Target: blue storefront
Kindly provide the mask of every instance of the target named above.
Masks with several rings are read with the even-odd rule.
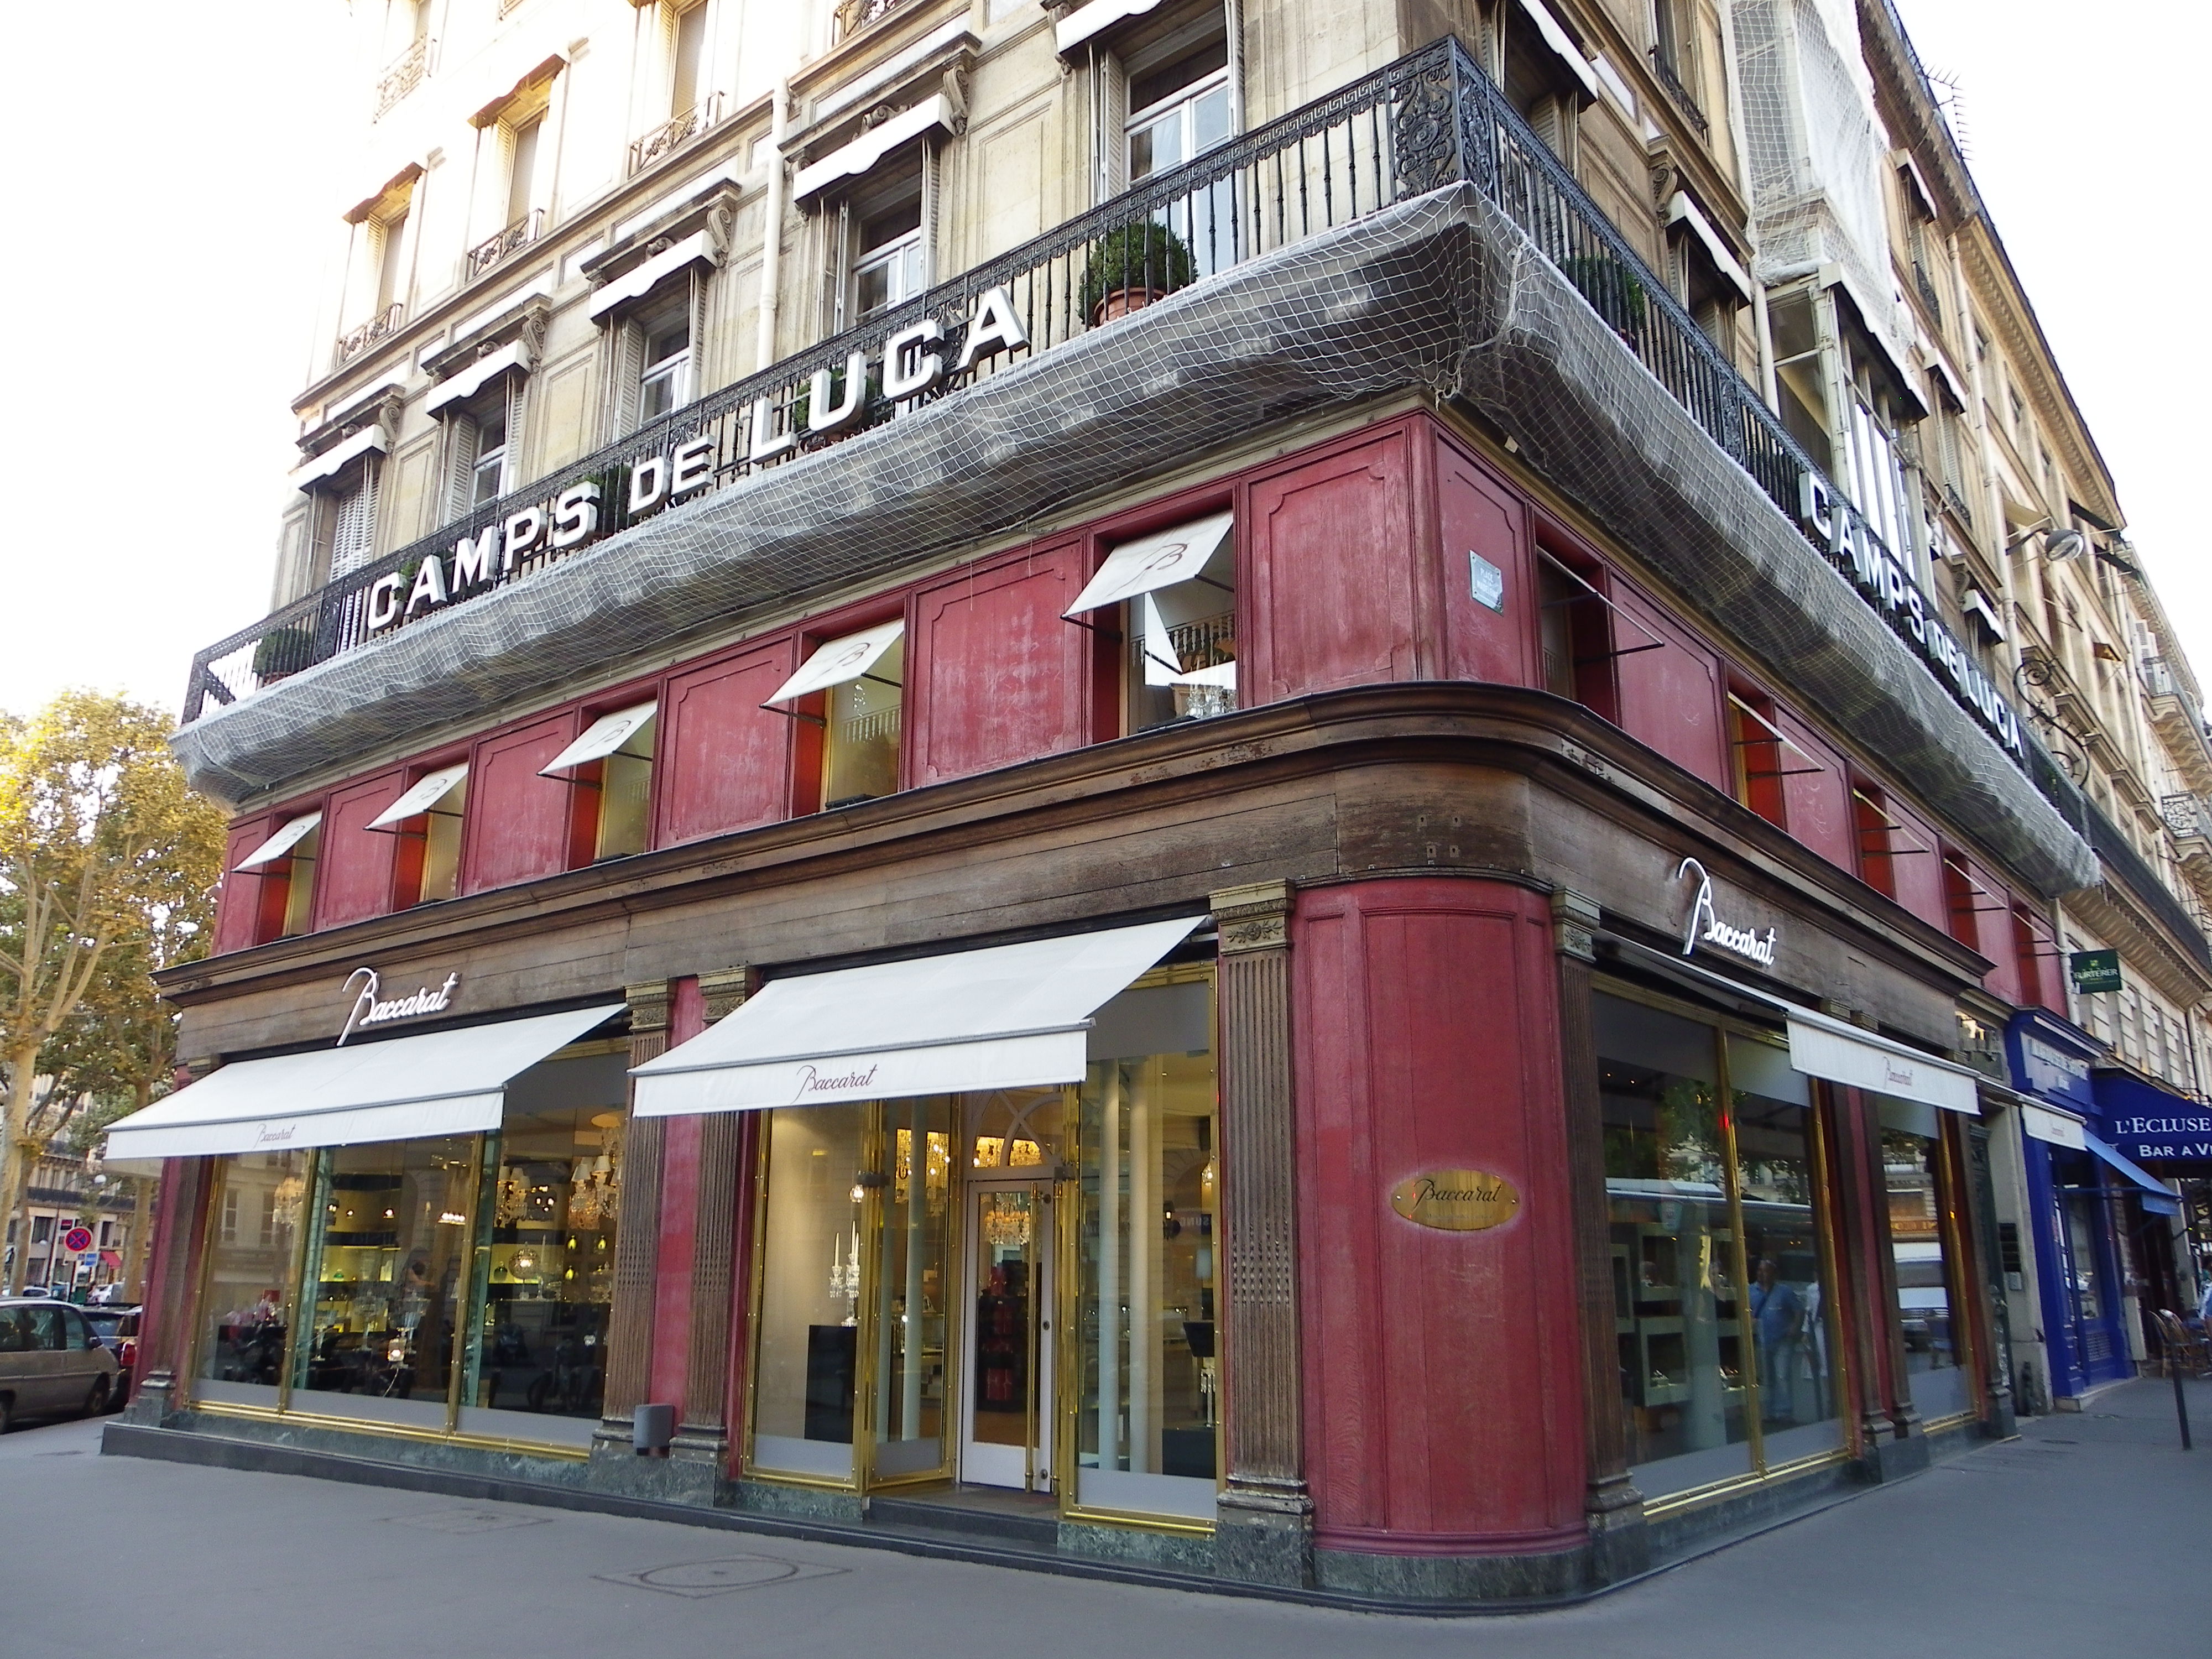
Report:
[[[2027,1205],[2023,1224],[2032,1233],[2041,1334],[2046,1351],[2052,1397],[2077,1397],[2095,1385],[2134,1375],[2123,1293],[2126,1280],[2119,1226],[2130,1180],[2114,1164],[2126,1162],[2101,1136],[2091,1066],[2104,1054],[2104,1046],[2077,1026],[2039,1009],[2017,1012],[2007,1026],[2005,1048],[2015,1088],[2051,1109],[2023,1109],[2021,1144]]]

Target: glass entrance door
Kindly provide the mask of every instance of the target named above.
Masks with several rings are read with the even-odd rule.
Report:
[[[1042,1492],[1050,1491],[1052,1261],[1048,1182],[1027,1181],[969,1182],[967,1222],[968,1350],[963,1413],[960,1479],[966,1482]]]

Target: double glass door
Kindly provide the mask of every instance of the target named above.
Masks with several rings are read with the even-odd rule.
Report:
[[[1051,1186],[1048,1181],[971,1182],[967,1204],[968,1385],[963,1390],[959,1478],[969,1483],[1039,1492],[1051,1491],[1053,1272]]]

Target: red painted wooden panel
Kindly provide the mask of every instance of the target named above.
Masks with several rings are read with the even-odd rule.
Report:
[[[1803,845],[1838,868],[1856,873],[1855,830],[1851,813],[1848,770],[1842,757],[1787,708],[1777,705],[1776,723],[1804,753],[1784,752],[1783,767],[1794,774],[1783,779],[1788,831]]]
[[[405,773],[396,769],[350,784],[331,793],[325,805],[313,926],[319,930],[390,912],[392,907],[395,858],[399,837],[388,830],[372,830],[364,827],[394,800],[406,786]]]
[[[1525,505],[1516,494],[1467,457],[1456,446],[1439,439],[1436,446],[1437,484],[1446,636],[1443,655],[1446,673],[1452,678],[1528,685],[1541,684],[1536,644],[1535,574],[1530,553]],[[1473,599],[1470,554],[1477,554],[1504,574],[1503,611],[1495,611]]]
[[[1716,656],[1631,585],[1616,580],[1611,592],[1616,607],[1613,647],[1626,653],[1615,659],[1621,726],[1629,734],[1725,793],[1733,791],[1733,775],[1724,717],[1724,672]],[[1662,648],[1638,650],[1657,641]]]
[[[568,868],[570,856],[570,785],[565,779],[541,777],[538,772],[577,734],[577,714],[570,711],[478,741],[471,757],[462,880],[463,891],[474,892],[545,876]]]
[[[1894,875],[1893,894],[1898,902],[1911,913],[1947,934],[1950,932],[1948,906],[1944,890],[1938,837],[1925,821],[1885,792],[1884,801],[1890,816],[1899,827],[1889,837],[1896,855],[1890,860]]]
[[[1261,478],[1249,486],[1248,510],[1239,523],[1249,529],[1249,597],[1242,610],[1249,619],[1240,644],[1240,701],[1249,705],[1345,687],[1412,678],[1419,675],[1412,494],[1407,434],[1402,428]]]
[[[696,1255],[698,1188],[703,1135],[703,1119],[694,1115],[665,1121],[653,1328],[647,1373],[649,1401],[675,1405],[678,1422],[683,1422],[690,1338],[690,1281]],[[690,1040],[705,1030],[704,1003],[697,978],[687,976],[674,982],[669,1039],[672,1048]]]
[[[1082,544],[1073,541],[1013,557],[994,567],[961,574],[917,593],[907,647],[904,704],[910,781],[918,784],[957,777],[1082,745],[1091,740],[1093,664],[1098,635],[1061,619],[1083,585]]]
[[[253,945],[261,902],[263,878],[258,871],[238,872],[235,866],[272,834],[281,820],[276,814],[265,814],[235,821],[228,829],[218,902],[212,954],[219,955]]]
[[[656,743],[657,821],[653,845],[665,846],[777,821],[789,815],[792,747],[799,722],[760,705],[798,666],[797,642],[787,638],[671,677],[662,697]]]
[[[1299,896],[1296,927],[1296,1034],[1308,1455],[1319,1540],[1335,1547],[1419,1553],[1568,1547],[1583,1536],[1582,1386],[1550,926],[1543,899],[1517,888],[1463,879],[1418,879],[1318,889]],[[1413,1225],[1389,1208],[1391,1188],[1420,1172],[1471,1168],[1506,1177],[1522,1197],[1514,1219],[1482,1233],[1452,1233]]]
[[[1968,860],[1968,872],[1979,890],[1973,893],[1977,942],[1976,948],[1993,963],[1991,972],[1984,978],[1984,987],[1993,994],[2016,1005],[2022,1001],[2010,895],[2002,880],[1984,865]]]

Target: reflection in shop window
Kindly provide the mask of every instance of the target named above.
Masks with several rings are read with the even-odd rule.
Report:
[[[1097,1015],[1079,1108],[1078,1254],[1079,1273],[1076,1503],[1085,1509],[1211,1518],[1214,1509],[1220,1400],[1216,1343],[1217,1207],[1216,1072],[1211,1039],[1210,984],[1194,981],[1126,992]]]
[[[209,1249],[204,1291],[201,1295],[195,1394],[204,1400],[275,1405],[291,1318],[290,1300],[298,1237],[313,1153],[287,1152],[232,1156],[216,1162],[221,1228]],[[241,1212],[263,1217],[260,1228],[242,1231],[235,1221]]]
[[[953,1159],[952,1105],[944,1099],[907,1099],[884,1103],[884,1142],[890,1163],[881,1194],[882,1267],[874,1288],[874,1444],[871,1473],[878,1479],[935,1473],[945,1463],[947,1302],[945,1266]]]
[[[295,1352],[295,1406],[350,1416],[444,1426],[462,1303],[470,1214],[474,1204],[477,1139],[469,1137],[337,1148],[325,1154],[316,1236],[311,1242],[307,1288],[308,1330]],[[332,1396],[309,1407],[301,1394]]]
[[[1594,999],[1600,1066],[1619,1364],[1629,1459],[1638,1486],[1650,1498],[1698,1487],[1832,1449],[1841,1442],[1832,1302],[1818,1220],[1808,1087],[1779,1050],[1740,1036],[1725,1039],[1734,1111],[1721,1111],[1723,1052],[1713,1027],[1603,994]]]
[[[1911,1400],[1923,1419],[1929,1421],[1969,1411],[1973,1402],[1962,1344],[1965,1332],[1954,1322],[1955,1269],[1942,1208],[1943,1150],[1936,1108],[1882,1097],[1878,1102],[1898,1293],[1896,1308]]]
[[[854,1475],[853,1443],[862,1249],[862,1140],[868,1107],[854,1104],[775,1110],[769,1116],[756,1370],[752,1468],[769,1472],[848,1481]]]
[[[532,1425],[502,1419],[516,1413],[596,1421],[601,1414],[620,1210],[625,1054],[551,1062],[526,1074],[510,1088],[490,1182],[489,1224],[475,1255],[480,1310],[462,1389],[461,1429],[531,1435]]]

